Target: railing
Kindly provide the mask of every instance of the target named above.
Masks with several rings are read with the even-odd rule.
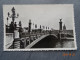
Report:
[[[28,35],[30,34],[24,34],[26,35],[23,34],[22,38],[16,39],[14,40],[13,44],[13,48],[16,49],[24,48],[29,45],[34,41],[44,35],[46,34],[42,33],[39,34],[40,33],[38,33],[36,34],[32,34]]]

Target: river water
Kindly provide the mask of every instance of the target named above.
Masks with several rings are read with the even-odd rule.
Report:
[[[74,48],[75,47],[74,40],[73,41],[71,40],[65,40],[67,41],[57,42],[55,48]]]

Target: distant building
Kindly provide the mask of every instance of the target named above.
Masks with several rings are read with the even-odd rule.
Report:
[[[66,30],[66,27],[64,23],[63,30]]]

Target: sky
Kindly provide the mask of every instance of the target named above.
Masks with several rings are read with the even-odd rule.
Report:
[[[3,5],[3,16],[4,24],[7,24],[7,19],[5,19],[9,16],[7,14],[9,11],[11,15],[12,14],[11,10],[13,6],[15,9],[16,15],[18,12],[19,16],[19,17],[14,20],[17,22],[18,25],[19,21],[23,22],[22,23],[22,27],[28,27],[28,23],[31,18],[32,25],[33,23],[38,25],[38,29],[40,25],[49,27],[51,30],[51,28],[55,29],[59,29],[59,22],[61,18],[64,26],[64,23],[66,25],[66,29],[73,29],[74,25],[74,9],[72,4],[39,4],[37,5]],[[10,17],[8,21],[10,25],[11,20],[12,21]],[[33,24],[32,27],[33,28],[34,28]]]

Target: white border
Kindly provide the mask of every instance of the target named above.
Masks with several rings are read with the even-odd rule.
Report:
[[[25,49],[6,49],[5,44],[6,42],[5,41],[6,39],[5,34],[6,36],[5,31],[5,24],[4,15],[3,13],[3,17],[4,29],[4,35],[3,48],[4,51],[46,51],[53,50],[51,51],[57,50],[55,51],[62,50],[77,50],[76,35],[75,31],[75,27],[74,16],[74,7],[73,6],[75,5],[71,4],[30,4],[33,5],[72,5],[73,9],[73,20],[72,18],[73,22],[73,28],[74,40],[75,48],[37,48]],[[6,5],[8,5],[7,3]],[[12,3],[11,5],[13,5]],[[16,5],[18,5],[17,3]],[[2,12],[4,13],[4,11]],[[22,5],[22,4],[21,3],[21,5]],[[3,6],[4,6],[4,5],[3,4]],[[3,8],[3,10],[4,10],[4,9]]]

